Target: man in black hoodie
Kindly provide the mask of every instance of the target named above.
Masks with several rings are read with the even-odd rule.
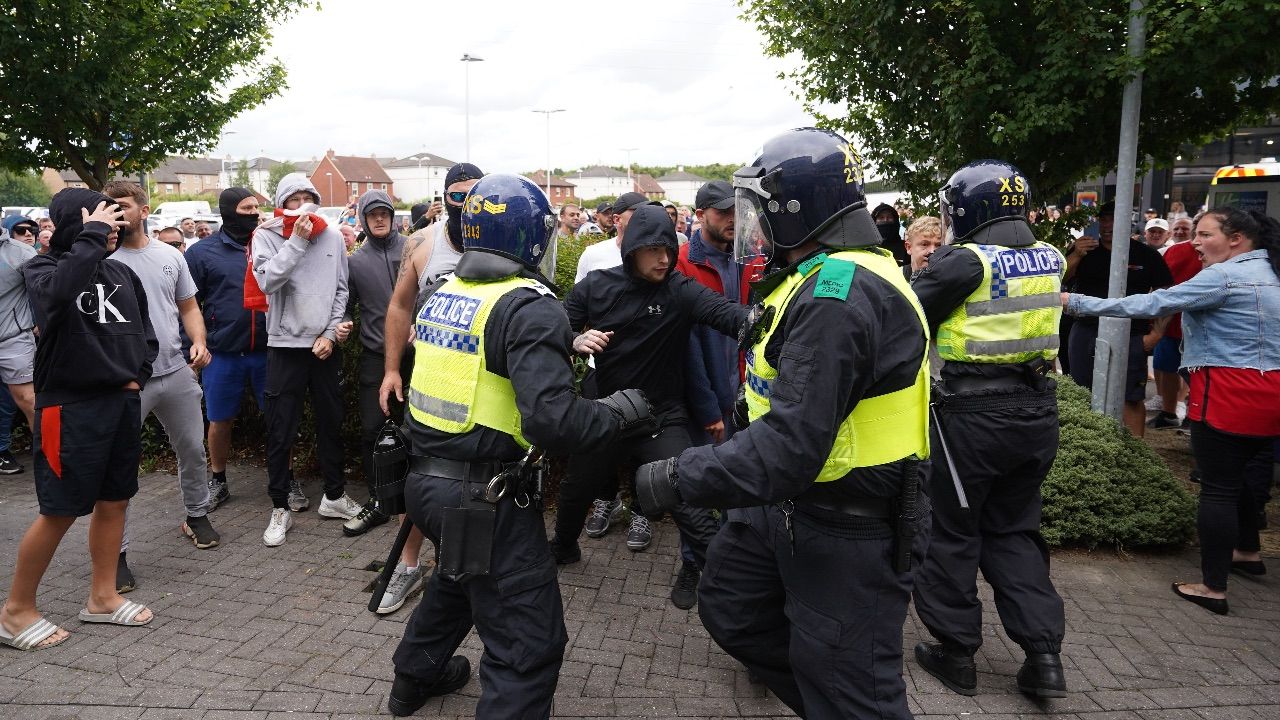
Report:
[[[691,445],[685,399],[683,362],[693,324],[705,324],[735,338],[746,318],[746,309],[674,270],[678,247],[674,227],[663,208],[646,204],[635,209],[626,227],[622,243],[623,265],[593,272],[575,285],[565,303],[571,326],[575,333],[574,350],[596,356],[596,386],[601,397],[632,386],[645,391],[661,427],[657,434],[617,443],[599,453],[573,456],[567,477],[560,489],[553,552],[562,565],[581,559],[577,541],[589,505],[596,495],[595,482],[615,475],[619,461],[640,464],[678,453]],[[682,566],[681,574],[698,574],[718,525],[708,510],[680,506],[672,513],[697,566]],[[634,507],[628,545],[633,551],[647,548],[651,534],[643,508]]]
[[[360,452],[362,469],[366,480],[371,482],[373,477],[372,457],[374,442],[387,417],[381,410],[379,392],[384,373],[385,351],[384,325],[389,303],[399,275],[406,240],[394,226],[394,207],[386,191],[372,190],[359,197],[358,214],[366,239],[348,259],[348,280],[349,294],[347,320],[359,313],[359,340],[361,348],[358,370],[358,404],[361,426]],[[370,493],[370,498],[358,515],[344,523],[343,533],[348,536],[356,536],[388,521],[390,517],[377,507],[375,494]],[[412,351],[406,351],[400,363],[401,377],[409,377],[412,366]],[[395,402],[390,417],[398,423],[403,419],[403,405]]]
[[[141,453],[140,389],[149,378],[158,346],[147,311],[145,290],[136,275],[124,264],[107,259],[123,223],[120,208],[99,192],[72,188],[61,191],[50,202],[50,214],[56,225],[49,254],[30,260],[23,270],[36,324],[41,329],[35,362],[36,419],[33,442],[36,485],[40,514],[20,543],[11,592],[0,616],[0,642],[26,650],[54,646],[67,638],[66,633],[42,618],[36,610],[36,589],[62,538],[77,517],[93,513],[89,541],[92,569],[91,589],[81,621],[141,626],[152,619],[151,611],[140,604],[127,601],[117,592],[116,571],[126,507],[138,488],[137,469]]]
[[[902,228],[900,215],[895,207],[883,202],[874,209],[872,216],[882,240],[879,246],[892,253],[895,260],[900,266],[910,266],[910,256],[906,251],[902,239]]]

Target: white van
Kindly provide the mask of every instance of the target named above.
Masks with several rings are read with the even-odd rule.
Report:
[[[1262,162],[1242,165],[1226,166],[1218,170],[1211,182],[1205,207],[1233,206],[1245,210],[1255,210],[1280,220],[1280,164],[1273,158],[1265,158]]]
[[[208,201],[169,201],[161,203],[152,210],[152,214],[173,217],[193,217],[198,214],[211,214],[211,208]]]

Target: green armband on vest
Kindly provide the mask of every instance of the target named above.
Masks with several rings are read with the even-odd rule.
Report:
[[[813,293],[815,298],[827,297],[842,300],[846,300],[857,267],[855,263],[841,259],[827,258],[818,273],[816,285]]]

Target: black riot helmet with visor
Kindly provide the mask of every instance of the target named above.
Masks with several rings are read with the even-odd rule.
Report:
[[[963,242],[981,228],[1003,221],[1027,221],[1031,204],[1031,191],[1029,182],[1017,167],[1003,160],[985,159],[969,163],[955,172],[938,192],[939,208],[944,230],[944,242]]]
[[[834,132],[816,128],[800,128],[785,132],[770,139],[752,164],[735,172],[732,183],[735,189],[735,258],[742,264],[759,257],[772,262],[777,249],[793,249],[813,239],[835,250],[879,245],[880,236],[868,211],[863,186],[863,167],[861,157],[849,142]]]

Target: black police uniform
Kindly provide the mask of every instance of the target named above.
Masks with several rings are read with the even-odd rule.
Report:
[[[990,364],[947,361],[942,370],[942,384],[947,395],[938,413],[943,427],[932,427],[932,447],[936,455],[942,452],[938,432],[946,432],[947,445],[971,509],[961,510],[947,463],[935,456],[929,485],[934,514],[930,553],[916,580],[914,596],[917,612],[931,634],[950,652],[971,656],[982,645],[981,604],[977,596],[976,575],[979,568],[995,592],[995,603],[1007,634],[1029,654],[1059,653],[1065,626],[1063,603],[1049,579],[1049,551],[1040,533],[1041,511],[1040,488],[1057,455],[1059,425],[1053,381],[1031,364]],[[929,321],[931,334],[983,283],[982,262],[974,252],[946,245],[932,254],[927,267],[912,282]],[[965,243],[1014,247],[1029,246],[1036,240],[1025,221],[1003,221],[978,229]]]
[[[393,655],[396,673],[429,685],[441,678],[445,666],[474,624],[485,647],[479,670],[483,691],[475,712],[477,718],[548,718],[567,639],[555,565],[546,542],[542,515],[536,504],[518,507],[511,492],[496,504],[490,574],[460,578],[444,577],[438,569],[428,579],[422,601],[408,621],[403,639]],[[616,437],[620,423],[605,405],[575,397],[569,356],[572,335],[558,299],[522,287],[505,295],[494,306],[485,328],[483,345],[487,370],[513,381],[523,437],[550,453],[561,454],[602,446]],[[525,453],[510,435],[481,426],[463,434],[450,434],[427,427],[406,414],[412,455],[463,461],[453,475],[481,481],[496,474],[498,463],[519,460]],[[406,480],[405,494],[409,517],[436,546],[439,560],[443,509],[461,507],[464,480],[424,472],[417,457]],[[496,279],[514,274],[519,266],[487,253],[465,252],[455,270],[457,277],[473,280]]]
[[[715,641],[764,681],[773,692],[800,716],[810,718],[909,718],[902,673],[902,630],[910,594],[912,572],[895,572],[892,557],[895,545],[891,507],[905,480],[919,483],[917,463],[906,460],[855,470],[835,482],[814,483],[834,444],[837,429],[861,399],[907,388],[918,378],[926,341],[917,312],[906,297],[872,272],[855,272],[847,299],[814,298],[817,274],[805,281],[782,315],[765,349],[765,360],[778,369],[768,413],[721,445],[690,448],[678,458],[678,491],[690,505],[729,508],[728,521],[711,544],[699,591],[699,613]],[[927,545],[928,509],[921,503],[912,561],[917,564]],[[763,295],[794,269],[794,265],[754,285]]]

